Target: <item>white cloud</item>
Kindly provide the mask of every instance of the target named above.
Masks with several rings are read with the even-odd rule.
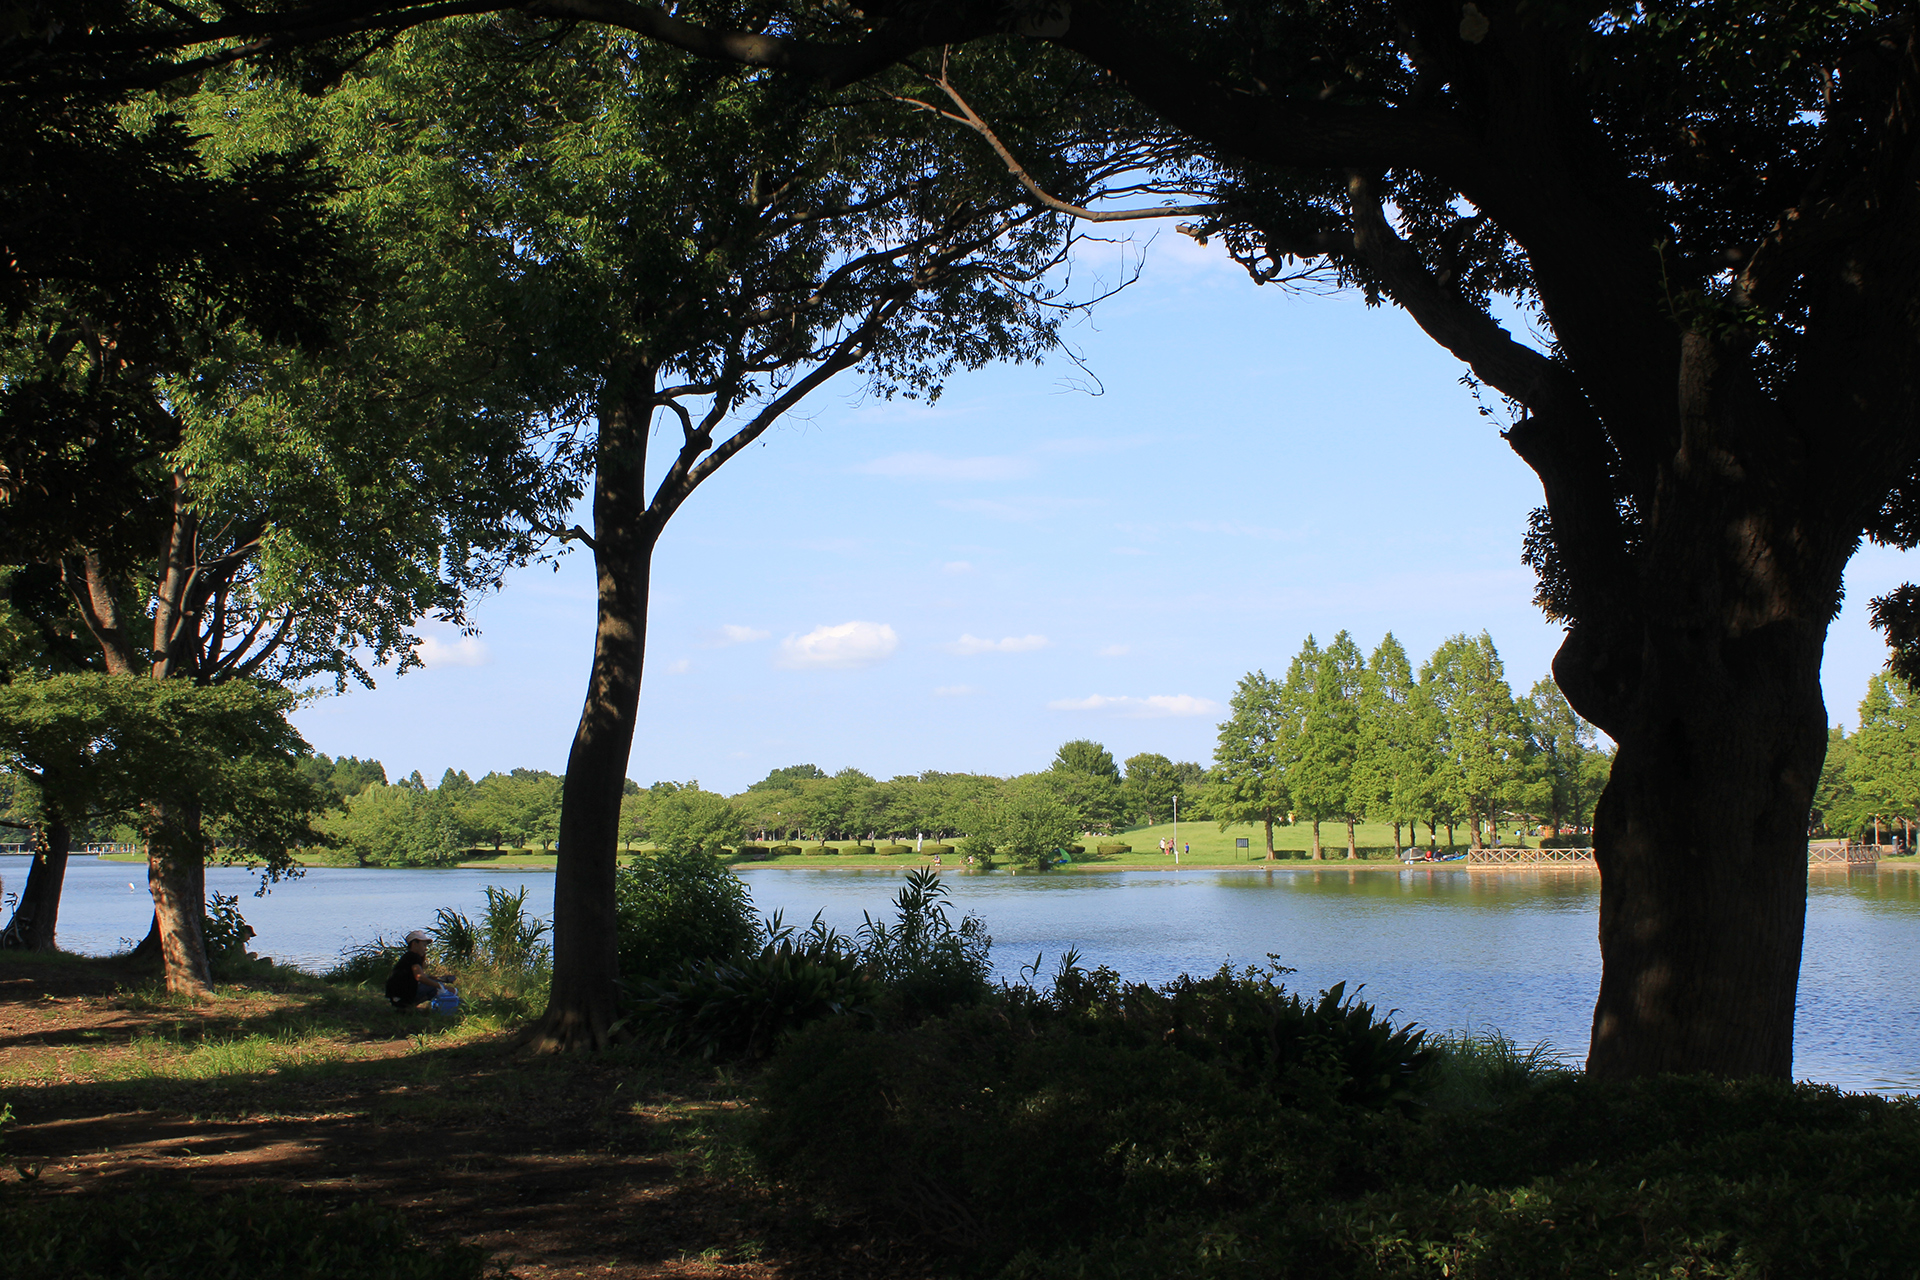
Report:
[[[723,624],[713,638],[708,641],[708,647],[723,647],[734,644],[755,642],[769,638],[770,631],[737,624]]]
[[[665,669],[668,674],[684,674],[691,670],[692,663],[687,659],[680,659],[668,664]]]
[[[997,641],[978,637],[964,633],[958,640],[945,646],[950,652],[961,655],[970,655],[989,652],[1017,653],[1034,651],[1046,647],[1050,643],[1047,637],[1035,634],[1019,637],[1006,637]]]
[[[926,452],[895,453],[855,467],[856,472],[898,478],[913,478],[952,481],[995,481],[1020,479],[1031,475],[1034,468],[1031,460],[1007,456],[986,456],[966,458],[950,458]]]
[[[974,572],[974,567],[970,561],[951,561],[942,564],[942,572],[949,574],[964,574]]]
[[[875,665],[892,655],[898,644],[898,637],[890,625],[856,620],[832,626],[820,626],[803,636],[790,635],[782,641],[777,666],[790,669],[857,669]]]
[[[979,691],[977,687],[969,685],[963,684],[959,685],[941,686],[934,688],[933,693],[935,697],[956,697],[969,695]]]
[[[415,650],[423,666],[430,669],[460,666],[479,666],[490,662],[490,654],[485,644],[475,636],[459,635],[453,627],[440,628],[440,633],[430,632],[422,638]]]
[[[1156,695],[1145,697],[1096,695],[1078,699],[1062,699],[1048,702],[1047,709],[1067,711],[1106,711],[1129,718],[1150,718],[1203,716],[1217,713],[1222,707],[1215,701],[1190,695]]]
[[[1123,656],[1130,652],[1130,646],[1122,644],[1112,644],[1103,647],[1097,651],[1098,656],[1107,657],[1114,657]]]

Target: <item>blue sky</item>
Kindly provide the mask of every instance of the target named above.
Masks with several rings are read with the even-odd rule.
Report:
[[[1394,308],[1367,309],[1357,296],[1305,297],[1254,286],[1221,255],[1166,231],[1147,248],[1145,275],[1070,333],[1103,393],[1066,359],[957,376],[937,405],[863,400],[852,381],[830,386],[699,490],[668,527],[656,554],[646,679],[629,775],[736,791],[780,765],[855,766],[879,777],[937,769],[1009,774],[1044,767],[1061,741],[1092,736],[1122,758],[1142,750],[1206,762],[1236,680],[1255,667],[1280,675],[1305,636],[1349,630],[1367,651],[1390,629],[1418,662],[1450,633],[1490,631],[1518,693],[1546,674],[1561,632],[1538,616],[1518,549],[1539,486],[1458,381],[1463,369]],[[479,637],[425,627],[427,668],[305,706],[294,719],[318,751],[381,758],[392,776],[531,767],[562,770],[583,694],[593,630],[591,560],[579,554],[519,572],[474,611]],[[1869,548],[1851,566],[1848,603],[1829,636],[1825,676],[1830,720],[1850,722],[1867,680],[1885,659],[1864,603],[1911,573],[1900,554]]]

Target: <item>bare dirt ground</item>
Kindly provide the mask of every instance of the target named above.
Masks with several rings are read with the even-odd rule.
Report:
[[[901,1252],[870,1231],[796,1207],[738,1168],[731,1133],[748,1105],[726,1074],[635,1052],[539,1059],[515,1050],[510,1033],[477,1031],[387,1010],[377,996],[293,987],[226,988],[211,1005],[188,1006],[155,994],[149,978],[102,963],[8,957],[0,962],[0,1101],[13,1107],[0,1181],[31,1181],[30,1195],[84,1195],[143,1175],[187,1179],[208,1192],[264,1182],[322,1205],[367,1201],[403,1209],[425,1237],[480,1243],[518,1277],[910,1277],[932,1273],[926,1259]]]

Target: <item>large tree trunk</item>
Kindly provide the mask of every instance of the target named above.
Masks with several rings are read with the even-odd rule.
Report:
[[[198,999],[210,996],[212,982],[204,940],[204,861],[196,838],[198,824],[189,813],[181,823],[191,833],[178,839],[149,839],[149,888],[154,903],[155,921],[167,993]]]
[[[42,835],[45,847],[35,855],[13,916],[5,932],[0,935],[0,943],[26,950],[49,952],[57,950],[56,937],[57,917],[71,845],[71,830],[65,823],[55,821],[45,824]]]
[[[1588,1061],[1589,1071],[1609,1078],[1678,1072],[1791,1077],[1795,1001],[1803,938],[1807,875],[1806,818],[1826,750],[1827,735],[1819,672],[1826,618],[1765,625],[1742,635],[1736,623],[1715,634],[1674,617],[1646,628],[1636,686],[1624,720],[1608,727],[1620,747],[1596,814],[1594,844],[1601,877],[1600,938],[1603,968]],[[1592,666],[1571,638],[1556,661],[1556,675],[1578,688],[1591,686]]]
[[[618,947],[615,890],[620,806],[637,713],[643,666],[651,554],[657,529],[648,516],[644,484],[647,409],[641,396],[611,397],[600,418],[594,501],[594,552],[598,589],[597,631],[586,697],[568,760],[563,791],[555,885],[553,972],[547,1009],[528,1036],[530,1046],[545,1053],[606,1046],[617,1005]]]
[[[1270,861],[1276,859],[1276,853],[1273,836],[1274,819],[1270,811],[1264,816],[1265,848],[1265,858]]]
[[[1347,848],[1347,860],[1357,860],[1357,853],[1355,834],[1355,823],[1350,817],[1346,822]]]
[[[1323,860],[1323,851],[1320,832],[1320,819],[1314,818],[1312,822],[1312,860]]]

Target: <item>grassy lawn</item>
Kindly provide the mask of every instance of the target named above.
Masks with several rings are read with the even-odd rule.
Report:
[[[261,1184],[324,1211],[364,1202],[401,1209],[426,1240],[476,1242],[523,1280],[559,1276],[911,1276],[927,1273],[912,1257],[873,1254],[864,1228],[776,1207],[767,1188],[745,1173],[736,1135],[751,1101],[735,1073],[632,1048],[554,1058],[518,1050],[514,1031],[533,1010],[501,998],[457,1019],[393,1013],[376,990],[333,986],[291,971],[265,969],[245,983],[221,984],[212,1000],[197,1005],[166,996],[153,978],[114,961],[0,952],[0,1100],[15,1116],[0,1132],[0,1197],[111,1195],[157,1182],[210,1194]]]

